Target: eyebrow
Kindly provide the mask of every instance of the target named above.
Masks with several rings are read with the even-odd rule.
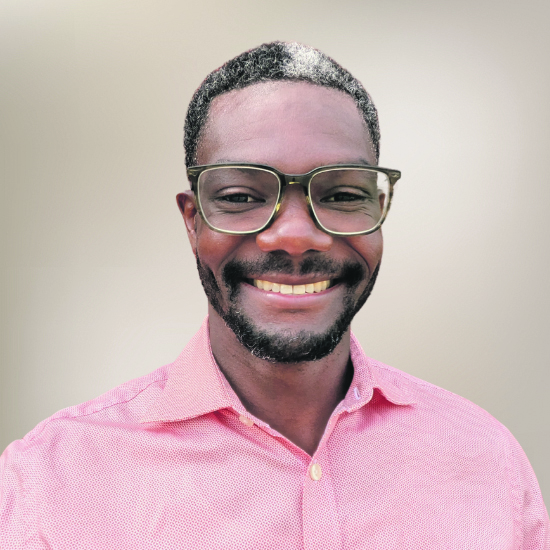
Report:
[[[368,166],[375,166],[365,159],[361,157],[359,158],[350,160],[342,161],[337,161],[326,165],[333,165],[356,164]],[[236,163],[239,164],[262,164],[265,166],[271,166],[264,163],[250,163],[250,161],[245,161],[230,159],[221,158],[214,161],[212,164]]]
[[[374,165],[370,163],[370,162],[363,158],[360,158],[350,161],[334,162],[333,164],[337,165],[340,164],[360,164],[368,166],[374,166]]]

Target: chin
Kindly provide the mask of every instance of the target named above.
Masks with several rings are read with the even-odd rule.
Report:
[[[222,317],[226,324],[235,334],[240,343],[255,356],[266,361],[281,363],[294,363],[319,360],[333,352],[348,329],[349,323],[345,314],[336,320],[331,327],[323,332],[314,332],[302,329],[282,328],[278,330],[273,327],[267,328],[257,326],[253,321],[240,312],[235,312],[231,310]]]

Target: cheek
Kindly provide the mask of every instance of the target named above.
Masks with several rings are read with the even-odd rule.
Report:
[[[369,276],[371,275],[376,267],[381,261],[383,250],[383,237],[380,229],[373,234],[348,238],[348,243],[364,260],[367,264],[369,269]]]
[[[208,266],[216,274],[220,265],[228,260],[232,257],[235,250],[242,241],[242,237],[222,234],[214,231],[207,227],[201,219],[197,224],[197,242],[196,240],[197,253],[202,264]]]

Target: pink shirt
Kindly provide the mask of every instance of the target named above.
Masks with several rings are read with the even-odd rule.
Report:
[[[211,353],[207,321],[175,362],[141,378],[129,382],[92,401],[60,411],[8,447],[0,459],[0,549],[117,549],[201,549],[268,550],[403,549],[488,550],[550,549],[549,520],[534,473],[522,449],[507,429],[482,409],[463,398],[366,357],[356,339],[352,337],[351,354],[355,375],[346,397],[335,410],[316,453],[312,457],[245,410],[217,367]]]

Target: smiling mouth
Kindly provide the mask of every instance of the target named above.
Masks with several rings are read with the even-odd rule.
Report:
[[[336,283],[336,280],[326,280],[313,283],[292,285],[276,283],[264,280],[252,279],[251,284],[259,289],[276,293],[301,295],[306,294],[312,294],[321,292],[332,286]]]

